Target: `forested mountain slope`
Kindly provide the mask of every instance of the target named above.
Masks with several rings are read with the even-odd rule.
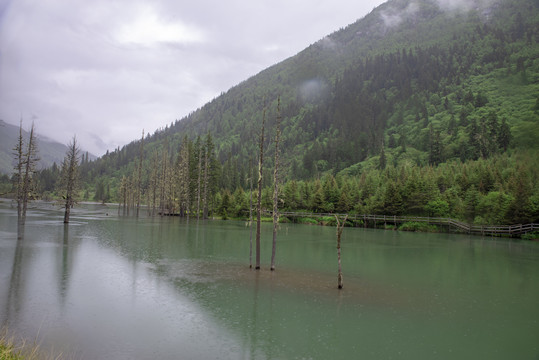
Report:
[[[258,141],[262,120],[265,113],[267,148],[264,169],[265,185],[270,184],[274,148],[268,144],[273,139],[277,114],[277,98],[281,101],[282,129],[281,148],[283,181],[305,180],[305,184],[316,185],[316,179],[338,176],[361,177],[390,168],[389,173],[378,173],[384,191],[397,180],[390,171],[403,171],[403,176],[427,176],[428,171],[420,170],[414,175],[412,168],[436,167],[447,162],[447,167],[466,172],[466,162],[495,160],[497,164],[510,163],[517,172],[516,159],[523,158],[511,153],[532,152],[538,148],[539,130],[539,3],[535,0],[486,0],[452,1],[430,0],[391,0],[374,10],[364,18],[324,38],[293,57],[271,67],[232,88],[198,110],[144,139],[142,189],[152,184],[152,168],[159,158],[172,164],[180,164],[180,149],[189,147],[191,177],[200,179],[202,144],[207,134],[211,134],[210,145],[213,182],[214,193],[220,193],[216,203],[222,201],[223,191],[233,192],[239,188],[248,189],[250,161],[256,164]],[[88,184],[105,183],[118,193],[122,176],[132,176],[137,166],[140,141],[135,141],[85,166],[84,175]],[[356,211],[389,211],[383,206],[370,206],[374,193],[366,200],[354,199]],[[458,197],[463,198],[469,186],[483,189],[485,197],[493,189],[471,183],[460,189]],[[427,200],[422,206],[398,209],[400,213],[424,213]],[[507,191],[509,176],[500,176],[498,181]],[[533,179],[527,192],[531,194],[538,187]],[[469,165],[479,171],[484,165]],[[311,201],[303,207],[315,209]],[[523,156],[535,162],[536,156]],[[527,171],[527,180],[535,175]],[[438,188],[439,194],[445,193],[445,188]],[[342,193],[342,182],[336,185]],[[457,215],[464,218],[463,209]]]
[[[391,160],[397,162],[405,158],[423,165],[454,159],[474,159],[508,146],[508,139],[495,139],[487,135],[489,131],[501,131],[502,121],[506,121],[513,137],[511,145],[524,148],[536,147],[539,134],[538,114],[539,74],[537,37],[538,33],[537,2],[531,0],[460,2],[471,4],[462,8],[440,6],[436,1],[394,0],[379,7],[359,21],[326,37],[295,56],[266,70],[231,89],[192,114],[150,137],[149,142],[158,142],[168,136],[171,149],[176,148],[185,134],[191,138],[210,132],[214,139],[219,160],[223,163],[228,161],[245,172],[249,160],[256,152],[256,137],[259,132],[265,103],[267,108],[268,129],[272,128],[276,115],[276,100],[280,95],[283,109],[283,152],[288,155],[286,164],[288,177],[308,178],[325,171],[337,172],[379,154],[383,145],[391,154]],[[485,143],[475,144],[468,142],[470,131],[478,131]]]

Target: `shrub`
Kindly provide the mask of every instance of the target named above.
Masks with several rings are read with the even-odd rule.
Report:
[[[539,232],[530,232],[532,233],[527,233],[522,235],[521,238],[527,240],[539,240]]]
[[[300,224],[317,225],[318,225],[318,223],[315,219],[309,218],[297,218],[297,223]]]
[[[438,232],[438,228],[434,225],[428,224],[429,223],[417,222],[406,222],[401,225],[400,225],[398,229],[403,231],[407,231],[432,232]]]

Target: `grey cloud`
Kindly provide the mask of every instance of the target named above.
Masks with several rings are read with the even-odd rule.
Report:
[[[478,8],[489,5],[494,1],[488,0],[436,0],[436,2],[441,9],[451,11],[468,11],[472,9]]]
[[[395,27],[401,24],[403,20],[411,17],[416,14],[419,9],[419,5],[415,2],[411,1],[404,9],[390,8],[381,12],[380,15],[381,16],[385,26],[389,28]]]

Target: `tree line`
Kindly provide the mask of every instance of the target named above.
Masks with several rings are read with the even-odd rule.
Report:
[[[15,147],[16,168],[11,179],[21,219],[24,223],[25,205],[30,199],[42,197],[44,183],[53,183],[52,196],[63,201],[67,211],[80,199],[117,202],[119,211],[128,214],[137,214],[142,208],[151,215],[174,214],[185,217],[206,219],[211,217],[228,218],[248,218],[258,201],[262,210],[300,211],[327,213],[406,215],[449,217],[470,223],[483,224],[507,224],[539,222],[539,157],[535,151],[511,150],[472,160],[457,160],[420,167],[413,161],[394,164],[388,152],[385,167],[380,166],[382,155],[373,157],[356,168],[336,174],[329,172],[315,178],[304,180],[290,179],[275,187],[280,178],[277,172],[273,178],[264,176],[261,165],[255,170],[254,155],[245,180],[245,186],[238,186],[233,190],[222,186],[223,167],[216,158],[212,136],[208,133],[205,137],[198,137],[193,141],[185,137],[177,151],[170,150],[166,143],[145,156],[143,138],[139,142],[139,155],[119,180],[101,177],[95,183],[84,177],[86,164],[74,137],[69,146],[69,151],[60,167],[35,171],[37,156],[34,140],[19,139]],[[259,139],[259,145],[262,150],[270,148],[267,142]]]
[[[536,152],[515,152],[500,154],[486,159],[482,158],[462,162],[458,160],[437,165],[420,167],[412,163],[397,166],[389,165],[382,170],[373,162],[372,166],[363,170],[357,175],[340,174],[336,176],[327,174],[319,178],[308,180],[290,180],[284,183],[279,194],[280,208],[284,211],[302,211],[324,213],[374,214],[387,215],[410,215],[440,217],[449,217],[470,223],[483,224],[511,224],[539,222],[539,186],[536,180],[539,175],[539,163]],[[216,214],[223,216],[242,217],[249,212],[249,192],[239,186],[234,192],[224,189],[216,194]],[[261,197],[262,207],[269,210],[272,205],[272,189],[268,186],[263,189]]]

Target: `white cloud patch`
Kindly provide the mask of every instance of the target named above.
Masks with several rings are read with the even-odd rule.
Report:
[[[382,11],[380,15],[386,27],[391,28],[395,27],[399,25],[406,19],[413,16],[418,12],[419,8],[418,4],[414,2],[411,2],[402,10],[394,8],[389,9],[384,11]]]
[[[316,102],[326,96],[328,92],[328,86],[323,80],[319,79],[310,79],[300,84],[299,89],[299,94],[300,98],[305,102]]]
[[[436,0],[436,2],[440,8],[445,11],[454,12],[458,13],[461,12],[466,12],[471,10],[484,8],[491,5],[495,0]]]
[[[336,51],[340,49],[340,44],[334,40],[329,36],[325,36],[319,43],[321,47],[322,46],[323,49],[331,51]]]
[[[152,7],[147,4],[141,4],[135,14],[134,18],[125,23],[120,26],[115,35],[116,39],[121,42],[148,45],[155,43],[190,43],[203,42],[205,37],[203,31],[193,26],[188,25],[178,20],[174,21],[170,21],[164,17],[160,17]]]
[[[467,11],[474,7],[476,1],[466,0],[436,0],[436,1],[438,5],[441,9],[446,10],[452,11],[457,10]]]
[[[393,14],[384,12],[381,15],[383,21],[385,26],[390,28],[398,26],[402,22],[403,18],[400,14]]]

